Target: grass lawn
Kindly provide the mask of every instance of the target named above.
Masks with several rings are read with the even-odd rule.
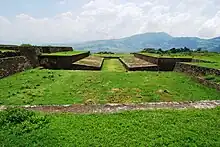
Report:
[[[105,59],[103,64],[102,71],[109,71],[124,72],[125,70],[125,69],[122,64],[118,59]]]
[[[81,51],[66,51],[68,52],[63,52],[49,53],[44,53],[41,55],[45,55],[58,56],[70,56],[83,53],[85,52]]]
[[[111,114],[50,114],[46,116],[47,121],[41,118],[39,118],[47,114],[38,114],[30,119],[35,121],[33,122],[26,119],[16,124],[3,123],[0,127],[0,141],[1,145],[6,147],[17,146],[86,146],[161,146],[211,146],[215,147],[220,146],[220,108],[214,108],[216,109],[198,110],[157,110],[125,112],[121,113]],[[16,114],[12,117],[20,118]],[[8,120],[13,115],[9,115]],[[15,120],[11,120],[9,122],[13,121]]]
[[[99,72],[83,71],[52,70],[43,70],[35,69],[20,73],[14,75],[0,80],[0,103],[4,105],[21,105],[28,104],[32,105],[36,104],[40,104],[44,105],[49,104],[68,104],[83,103],[90,98],[98,103],[128,103],[132,102],[136,103],[141,102],[164,101],[186,101],[190,100],[194,101],[207,99],[211,100],[216,99],[220,99],[220,93],[213,89],[204,86],[194,81],[189,77],[181,73],[169,72],[108,72],[109,68],[114,69],[116,68],[104,67],[103,71]],[[116,60],[106,60],[104,64],[108,64],[108,62],[120,63]]]
[[[126,54],[120,53],[122,54],[118,53],[116,54],[93,54],[94,56],[107,57],[120,57],[133,56],[132,54]]]

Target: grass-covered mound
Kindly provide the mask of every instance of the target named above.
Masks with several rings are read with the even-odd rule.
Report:
[[[75,51],[58,52],[52,53],[44,53],[41,55],[52,56],[71,56],[83,53],[85,52],[81,51],[74,50]]]
[[[35,69],[20,73],[14,75],[0,80],[0,103],[4,105],[27,105],[41,104],[45,105],[52,104],[65,104],[84,103],[86,100],[91,99],[97,103],[132,103],[159,101],[187,101],[191,100],[193,101],[210,99],[208,100],[220,99],[220,92],[202,85],[193,80],[189,77],[181,73],[169,72],[112,72],[106,71],[110,68],[109,66],[106,70],[104,65],[103,72],[72,71],[62,70],[43,70]],[[117,61],[117,65],[119,61]]]
[[[220,108],[214,108],[216,109],[198,110],[163,110],[141,111],[126,112],[113,114],[57,114],[48,114],[46,117],[45,114],[35,114],[34,118],[37,117],[43,118],[50,121],[40,121],[40,128],[27,131],[19,132],[18,136],[16,128],[22,129],[25,125],[11,124],[6,127],[4,125],[4,129],[0,129],[0,141],[1,145],[6,147],[17,146],[96,146],[220,146]],[[7,114],[7,118],[13,118],[18,112]],[[33,113],[24,111],[18,113]],[[6,112],[0,112],[0,116],[5,113]],[[30,120],[28,124],[34,125]]]

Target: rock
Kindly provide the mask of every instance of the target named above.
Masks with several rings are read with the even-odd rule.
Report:
[[[85,101],[84,104],[87,105],[95,105],[96,104],[95,100],[91,99],[89,99]]]
[[[165,90],[160,89],[156,92],[160,94],[167,93],[167,94],[170,93],[169,91],[165,89]]]

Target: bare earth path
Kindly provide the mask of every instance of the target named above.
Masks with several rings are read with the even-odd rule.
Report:
[[[124,111],[137,110],[145,110],[164,109],[207,109],[214,108],[220,106],[220,100],[215,100],[211,101],[205,100],[206,101],[188,102],[154,102],[150,103],[134,104],[115,104],[95,105],[83,105],[77,104],[79,105],[57,105],[37,106],[18,106],[29,110],[33,110],[47,112],[63,112],[80,113],[84,113],[82,114],[89,113],[112,113]],[[3,110],[7,108],[7,106],[0,106],[0,110]]]

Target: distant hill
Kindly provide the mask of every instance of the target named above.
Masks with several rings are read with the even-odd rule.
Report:
[[[220,52],[220,37],[218,37],[211,39],[202,39],[195,37],[173,37],[168,34],[163,32],[158,32],[160,33],[148,33],[135,35],[133,36],[120,39],[104,40],[91,41],[77,44],[69,44],[67,45],[72,46],[76,49],[83,50],[89,50],[93,52],[105,51],[120,52],[136,52],[141,50],[139,49],[148,48],[161,48],[166,50],[167,49],[174,48],[187,47],[193,49],[202,48],[203,50],[216,51]]]

